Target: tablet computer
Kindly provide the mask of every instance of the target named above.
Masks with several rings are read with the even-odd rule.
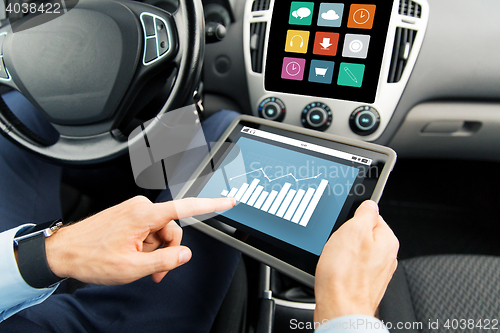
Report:
[[[220,197],[234,197],[237,202],[233,208],[210,217],[199,216],[188,220],[192,226],[313,288],[315,269],[323,247],[332,233],[351,217],[361,202],[368,199],[378,202],[386,182],[396,160],[396,153],[389,148],[365,142],[347,139],[249,116],[240,116],[230,126],[208,156],[198,168],[192,178],[179,193],[176,198],[189,197],[215,198]]]

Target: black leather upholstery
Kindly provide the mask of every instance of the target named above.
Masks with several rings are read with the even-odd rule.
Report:
[[[439,255],[405,260],[401,261],[384,297],[380,306],[380,319],[392,324],[391,332],[478,332],[482,331],[477,325],[480,319],[483,326],[487,320],[500,319],[500,258],[488,256],[462,255]],[[410,329],[398,329],[395,325],[399,322],[422,322],[422,327],[415,326]],[[464,328],[460,328],[463,324],[462,318],[468,321]],[[474,327],[470,326],[469,318],[475,321]],[[456,330],[451,327],[444,327],[447,321],[450,326],[455,325]],[[493,331],[500,330],[499,325]],[[435,324],[438,319],[438,326],[437,330]],[[489,332],[493,327],[491,322]]]

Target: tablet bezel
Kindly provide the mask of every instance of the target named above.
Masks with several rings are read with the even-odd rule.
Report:
[[[220,139],[213,147],[210,154],[203,161],[196,170],[191,178],[178,193],[174,199],[179,199],[185,197],[186,195],[209,165],[212,159],[217,155],[230,135],[237,127],[241,122],[253,124],[257,126],[262,125],[323,140],[327,140],[365,150],[369,152],[381,154],[387,156],[384,166],[380,174],[370,199],[378,203],[389,175],[396,161],[396,154],[392,149],[366,142],[344,138],[332,135],[275,122],[244,115],[235,119],[223,134]],[[216,218],[210,218],[206,220],[194,217],[186,219],[182,221],[188,224],[195,228],[257,260],[262,262],[301,282],[310,287],[314,287],[314,275],[264,251],[263,249],[248,244],[218,229],[213,225],[224,223]],[[298,249],[304,252],[304,256],[309,257],[319,258],[320,257],[304,250]],[[332,234],[343,222],[336,226],[332,226]],[[318,263],[316,259],[314,266]]]

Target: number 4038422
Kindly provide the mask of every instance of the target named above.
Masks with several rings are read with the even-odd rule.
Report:
[[[491,330],[498,331],[499,327],[499,319],[485,319],[481,320],[481,319],[476,320],[472,319],[449,319],[443,324],[444,328],[454,330],[458,329],[463,330],[467,329],[472,330],[476,329],[483,330]]]
[[[61,14],[61,3],[43,3],[39,4],[35,3],[9,3],[5,10],[8,14],[37,14],[35,13],[42,14]]]

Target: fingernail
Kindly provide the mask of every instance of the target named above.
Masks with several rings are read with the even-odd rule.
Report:
[[[234,198],[230,197],[226,198],[226,200],[232,205],[230,206],[234,206],[236,204],[236,200]]]
[[[189,249],[183,248],[182,248],[179,253],[179,265],[181,265],[189,261],[191,256],[191,252]]]
[[[379,208],[377,204],[373,201],[371,200],[367,200],[366,202],[365,200],[363,204],[365,204],[371,207],[376,210],[377,214],[379,212]]]

